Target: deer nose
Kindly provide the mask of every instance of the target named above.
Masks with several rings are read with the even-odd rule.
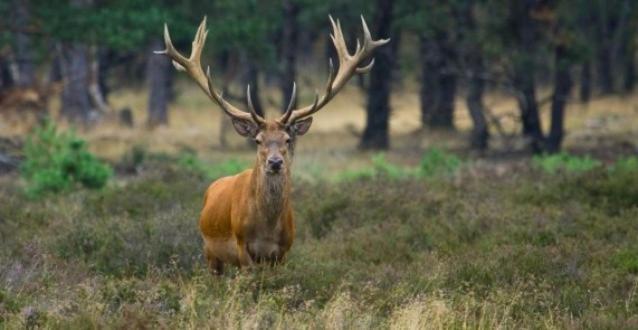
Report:
[[[279,170],[282,168],[283,164],[283,159],[279,157],[271,157],[273,158],[269,158],[267,162],[269,167],[273,170]]]

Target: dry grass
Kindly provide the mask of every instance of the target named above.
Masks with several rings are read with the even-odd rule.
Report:
[[[130,107],[133,111],[136,124],[133,129],[123,128],[112,118],[108,118],[99,125],[81,133],[91,144],[95,152],[108,159],[118,160],[134,145],[140,145],[151,151],[172,153],[184,149],[192,149],[212,158],[227,157],[251,159],[251,151],[242,140],[229,127],[226,135],[232,147],[220,151],[219,139],[222,115],[192,83],[180,80],[178,98],[170,109],[170,125],[152,130],[145,129],[146,113],[146,90],[118,90],[111,95],[110,100],[114,109]],[[565,147],[569,149],[617,148],[634,149],[638,134],[638,94],[624,96],[613,96],[596,99],[586,105],[573,101],[567,110]],[[365,101],[359,89],[351,84],[323,111],[317,115],[310,133],[300,141],[299,154],[317,153],[321,157],[326,154],[344,154],[351,160],[358,142],[358,133],[363,129],[365,118],[363,107]],[[436,132],[414,135],[420,126],[417,86],[405,83],[398,87],[392,99],[393,111],[390,124],[393,144],[391,155],[395,152],[397,160],[405,158],[405,151],[423,150],[429,146],[435,145],[457,149],[466,147],[464,136],[472,125],[463,100],[458,98],[454,124],[462,134],[451,134]],[[485,102],[493,114],[501,119],[506,132],[516,132],[518,125],[513,119],[517,117],[515,100],[512,96],[493,92],[487,96]],[[1,136],[12,136],[24,134],[28,127],[0,123]],[[302,86],[301,102],[309,102],[312,96],[306,92],[314,90],[313,86]],[[542,108],[543,124],[549,126],[549,103]],[[495,137],[492,144],[495,149],[502,149],[503,143],[493,130]],[[268,98],[267,102],[270,115],[276,115],[275,106]],[[335,167],[349,166],[344,162],[339,162]],[[53,102],[50,107],[55,110],[59,105]],[[273,95],[276,91],[267,91],[267,95]],[[369,157],[365,154],[362,162]],[[547,91],[539,93],[545,96]]]

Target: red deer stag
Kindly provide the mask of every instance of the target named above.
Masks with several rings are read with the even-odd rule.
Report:
[[[361,65],[377,47],[386,44],[389,40],[373,40],[362,16],[364,37],[362,45],[359,41],[353,55],[348,51],[339,21],[334,21],[330,16],[333,32],[331,36],[338,58],[338,68],[335,72],[331,59],[329,76],[324,95],[316,95],[313,104],[297,109],[293,109],[296,90],[294,84],[291,100],[285,113],[276,120],[266,120],[254,111],[250,97],[250,86],[246,87],[249,112],[240,110],[225,100],[220,92],[215,89],[209,67],[204,73],[200,60],[207,33],[205,17],[201,23],[195,35],[189,59],[174,49],[166,24],[164,32],[166,50],[155,52],[169,56],[178,70],[185,71],[214,102],[231,118],[234,128],[240,135],[254,139],[257,146],[257,158],[254,167],[236,175],[218,179],[211,184],[205,193],[203,209],[200,216],[199,225],[204,243],[203,249],[208,265],[213,273],[221,274],[226,263],[245,268],[261,261],[273,264],[280,262],[290,248],[294,239],[295,227],[290,199],[291,182],[290,169],[296,138],[306,133],[312,122],[312,115],[325,106],[343,87],[355,73],[366,73],[371,70],[374,60],[365,66]]]

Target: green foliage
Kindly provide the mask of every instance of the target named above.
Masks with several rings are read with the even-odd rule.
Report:
[[[415,172],[411,169],[396,165],[389,162],[386,158],[384,153],[376,153],[371,158],[372,165],[368,167],[365,167],[353,170],[348,170],[341,173],[337,176],[338,181],[344,181],[365,180],[377,177],[381,177],[393,179],[401,179],[414,176]]]
[[[419,177],[426,178],[431,178],[452,175],[457,172],[463,162],[455,155],[436,148],[432,148],[425,153],[422,157],[419,168],[406,167],[393,164],[387,160],[384,153],[379,153],[372,156],[371,160],[372,166],[342,172],[338,176],[338,181],[366,180],[376,178],[374,177],[387,178],[397,180],[409,178],[415,178]]]
[[[404,178],[408,176],[408,171],[401,167],[393,164],[387,161],[384,153],[380,153],[373,156],[372,159],[373,168],[378,175],[384,176],[389,178],[396,179]]]
[[[36,197],[48,192],[58,192],[68,190],[79,184],[87,188],[98,189],[103,187],[112,174],[111,168],[106,164],[100,161],[91,153],[87,149],[86,142],[78,137],[72,132],[59,132],[56,127],[51,121],[47,121],[43,126],[37,128],[27,138],[24,150],[25,160],[21,167],[21,173],[27,184],[27,194]]]
[[[421,175],[427,177],[431,177],[439,175],[450,175],[455,173],[460,167],[462,163],[460,159],[455,155],[446,152],[440,149],[434,148],[430,148],[422,157],[419,170]]]
[[[246,169],[248,165],[238,160],[234,159],[225,160],[214,164],[207,164],[201,161],[194,152],[183,152],[178,159],[178,163],[181,167],[200,174],[212,180],[222,177],[236,174]]]
[[[547,154],[534,156],[533,163],[536,167],[549,174],[554,174],[561,170],[569,173],[580,173],[590,171],[595,168],[601,166],[601,162],[588,156],[579,156],[571,155],[564,152],[554,154]]]
[[[616,253],[612,258],[612,264],[619,269],[628,273],[634,274],[638,274],[638,249],[622,249]]]
[[[609,169],[611,173],[619,174],[628,173],[638,173],[638,156],[629,156],[631,157],[626,157],[618,159]]]

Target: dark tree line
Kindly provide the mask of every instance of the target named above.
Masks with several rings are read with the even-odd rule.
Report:
[[[587,102],[598,95],[632,92],[635,84],[635,59],[638,3],[630,0],[519,0],[455,0],[443,2],[430,0],[321,1],[297,0],[273,1],[242,1],[218,0],[207,2],[186,1],[177,6],[168,1],[134,0],[12,0],[0,3],[0,14],[9,19],[0,23],[0,100],[12,90],[34,88],[44,93],[48,84],[58,82],[61,86],[61,115],[68,120],[82,124],[94,124],[113,111],[108,103],[110,89],[145,83],[148,87],[148,126],[166,125],[170,120],[169,105],[174,96],[173,81],[175,77],[171,63],[163,57],[153,55],[152,51],[164,48],[161,36],[164,21],[170,25],[173,39],[180,48],[188,49],[195,24],[207,13],[210,30],[207,57],[213,70],[217,71],[227,97],[237,102],[246,102],[245,86],[249,84],[257,112],[272,105],[283,109],[291,96],[293,84],[311,61],[325,63],[333,51],[315,52],[317,44],[329,44],[327,17],[330,13],[340,18],[353,48],[358,31],[359,15],[365,15],[375,37],[393,39],[375,55],[376,65],[369,76],[357,80],[366,96],[366,123],[359,146],[365,149],[384,149],[390,147],[389,122],[392,111],[390,103],[396,79],[418,77],[421,120],[423,129],[453,130],[458,101],[463,99],[473,124],[469,137],[469,146],[484,151],[495,134],[493,118],[483,100],[485,93],[495,90],[506,91],[516,100],[519,110],[520,130],[532,152],[554,152],[559,150],[564,134],[564,119],[569,102]],[[540,87],[551,87],[549,131],[544,133],[540,115],[545,101],[538,96]],[[271,99],[263,95],[264,84],[279,90],[280,98]],[[413,60],[398,56],[405,53],[413,54]]]

